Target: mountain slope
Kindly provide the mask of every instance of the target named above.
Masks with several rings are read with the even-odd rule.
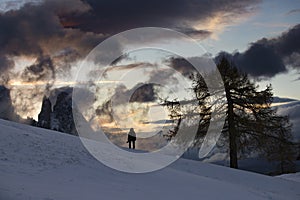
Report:
[[[152,173],[140,174],[129,174],[116,171],[103,165],[92,157],[82,145],[78,137],[38,128],[18,124],[6,121],[0,120],[0,200],[16,200],[37,199],[50,200],[85,199],[89,200],[98,199],[166,199],[181,199],[188,198],[211,199],[257,199],[300,199],[300,184],[295,182],[275,177],[270,177],[189,160],[180,159],[167,168]]]

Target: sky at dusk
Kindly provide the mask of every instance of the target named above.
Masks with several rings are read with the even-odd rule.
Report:
[[[81,63],[91,50],[104,40],[111,36],[130,29],[142,27],[159,27],[172,29],[183,33],[195,39],[213,58],[221,53],[234,61],[240,70],[246,72],[262,89],[270,82],[273,86],[275,96],[300,99],[299,87],[300,83],[300,1],[294,0],[281,1],[239,0],[228,1],[222,0],[203,1],[199,0],[161,0],[146,1],[134,0],[130,1],[92,0],[0,0],[0,84],[6,87],[10,92],[12,104],[16,113],[22,117],[30,116],[36,118],[44,95],[55,88],[63,86],[72,86]],[[147,64],[158,65],[152,55],[145,53],[143,57],[151,59],[148,63],[137,55],[126,56],[116,65],[125,65],[128,70],[132,63],[140,62],[140,67]],[[117,45],[101,54],[109,57],[110,51],[121,51],[120,47]],[[167,39],[162,35],[153,39],[154,42]],[[126,84],[124,89],[129,91],[135,86]],[[124,71],[110,73],[116,76]],[[111,84],[112,79],[101,84]],[[141,72],[137,73],[142,76]]]
[[[207,50],[213,54],[217,54],[221,51],[233,52],[237,51],[241,52],[246,51],[250,44],[262,38],[275,38],[279,36],[284,32],[288,31],[292,27],[300,23],[300,1],[292,0],[283,1],[277,0],[273,1],[262,1],[252,15],[238,23],[233,25],[230,25],[220,33],[217,39],[208,39],[203,42]],[[299,70],[295,70],[292,64],[285,72],[283,72],[275,75],[265,80],[258,82],[262,88],[271,82],[276,96],[287,97],[298,99],[300,99],[299,86],[300,88],[299,75]]]

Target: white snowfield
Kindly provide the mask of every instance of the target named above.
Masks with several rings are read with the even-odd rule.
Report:
[[[84,147],[78,137],[43,129],[37,128],[0,120],[0,200],[107,200],[111,199],[116,200],[138,199],[145,200],[170,199],[174,200],[181,199],[212,199],[221,200],[225,199],[252,200],[269,199],[300,200],[300,192],[299,173],[294,179],[291,174],[287,177],[297,181],[287,180],[281,177],[271,177],[195,161],[180,159],[170,166],[155,172],[143,174],[134,174],[124,173],[108,168],[92,157]]]

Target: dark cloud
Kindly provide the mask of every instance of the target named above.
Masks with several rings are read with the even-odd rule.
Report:
[[[9,69],[13,67],[14,64],[13,61],[8,58],[4,55],[5,56],[0,55],[0,69],[1,73],[6,73]]]
[[[48,55],[51,57],[61,51],[70,50],[79,58],[84,56],[103,39],[111,35],[127,29],[146,26],[159,26],[177,29],[196,37],[207,37],[211,33],[206,30],[198,30],[192,27],[200,21],[209,18],[220,12],[226,13],[230,16],[242,15],[251,12],[251,8],[259,2],[247,0],[239,1],[194,1],[168,0],[164,1],[156,0],[144,2],[139,0],[123,1],[112,1],[104,0],[100,1],[92,0],[47,0],[37,3],[30,3],[24,4],[20,9],[12,10],[0,14],[0,63],[2,68],[4,58],[8,56],[18,56],[23,55],[28,56],[39,57],[42,55]],[[7,69],[12,67],[4,62]],[[55,57],[56,61],[62,57]],[[73,56],[73,61],[76,60]]]
[[[129,55],[130,54],[126,53],[122,55],[118,58],[114,60],[111,64],[113,66],[117,65],[119,63],[124,60],[129,60],[130,58],[129,59]]]
[[[190,57],[186,59],[181,57],[171,57],[165,60],[166,64],[177,71],[178,72],[182,75],[187,78],[188,78],[192,77],[190,76],[199,73],[202,75],[207,73],[211,71],[212,70],[211,67],[213,63],[211,58],[210,55],[204,55],[200,57]]]
[[[55,69],[55,74],[62,77],[70,77],[70,73],[69,72],[73,66],[75,60],[76,61],[80,56],[80,54],[75,50],[71,48],[67,48],[60,51],[56,54],[54,55],[52,59],[55,62],[53,62]],[[58,77],[56,76],[55,76],[56,78]]]
[[[103,122],[112,123],[114,120],[112,107],[110,99],[109,101],[105,102],[103,105],[99,106],[96,110],[96,114],[97,116],[101,116],[102,117],[101,122]]]
[[[278,37],[269,39],[264,38],[253,43],[252,42],[250,46],[245,52],[241,53],[237,52],[230,54],[225,52],[221,52],[218,57],[226,56],[228,58],[233,60],[241,70],[248,73],[252,76],[257,77],[272,77],[276,74],[286,72],[290,68],[300,69],[300,39],[299,41],[300,33],[300,23],[287,31],[283,33]]]
[[[296,52],[293,52],[292,54],[284,58],[284,62],[288,65],[293,68],[299,69],[300,67],[300,53]]]
[[[39,57],[35,63],[34,64],[27,67],[25,69],[22,75],[23,80],[28,81],[26,82],[41,81],[55,79],[55,70],[53,64],[53,63],[50,57]]]
[[[191,63],[186,60],[185,58],[177,57],[172,57],[167,60],[166,61],[168,65],[174,69],[182,74],[183,76],[188,77],[192,74],[196,72],[196,70]],[[196,59],[195,57],[191,59]]]
[[[90,31],[98,33],[113,34],[129,29],[133,28],[149,26],[154,26],[172,28],[183,27],[191,30],[193,25],[194,25],[200,21],[210,18],[219,13],[226,13],[226,17],[224,17],[224,23],[231,19],[233,19],[240,15],[244,15],[248,13],[252,12],[254,6],[261,1],[257,0],[240,0],[242,1],[235,0],[231,1],[215,0],[208,1],[204,0],[188,0],[184,1],[180,0],[159,0],[145,1],[135,0],[125,1],[121,0],[117,1],[105,0],[85,0],[85,2],[89,4],[91,8],[90,12],[85,13],[79,16],[70,15],[66,14],[60,18],[65,27],[75,27],[85,31]],[[200,33],[201,31],[194,30],[193,33]],[[208,32],[204,32],[205,36]]]
[[[133,90],[135,91],[132,94],[130,99],[129,102],[152,102],[156,100],[156,96],[154,86],[156,85],[152,84],[144,84],[142,85],[137,85]]]
[[[1,15],[0,16],[0,26],[2,30],[6,30],[0,32],[0,42],[1,48],[0,52],[10,55],[34,55],[42,53],[42,48],[41,41],[48,39],[53,39],[53,37],[57,37],[61,34],[63,34],[63,30],[60,25],[56,20],[54,15],[49,11],[45,9],[39,9],[39,7],[26,4],[22,9],[15,11],[10,11]]]
[[[243,0],[225,1],[221,0],[203,1],[189,0],[185,1],[177,0],[163,0],[144,1],[136,0],[126,1],[120,0],[116,1],[104,0],[46,0],[29,4],[18,3],[11,8],[6,8],[5,12],[0,12],[0,65],[1,75],[7,78],[15,64],[11,61],[17,56],[28,57],[37,59],[36,63],[26,67],[20,74],[23,81],[40,81],[50,82],[45,88],[39,88],[36,94],[33,89],[31,95],[16,98],[14,106],[26,102],[25,98],[30,99],[41,93],[43,89],[50,90],[51,85],[58,74],[67,74],[73,64],[86,56],[97,44],[113,34],[132,28],[148,26],[157,26],[176,29],[197,38],[207,37],[211,34],[210,30],[202,30],[194,28],[201,22],[212,18],[221,13],[225,14],[222,23],[232,23],[232,19],[251,13],[254,6],[256,6],[259,0]],[[110,51],[120,51],[120,47],[116,45],[111,45],[111,49],[105,49],[105,52],[99,52],[103,59],[110,59],[111,54]],[[18,90],[14,92],[19,96],[25,92],[22,90]],[[164,36],[153,36],[153,40]],[[143,38],[141,33],[138,39]],[[118,60],[113,64],[119,63]],[[22,109],[26,106],[21,105]],[[29,2],[25,0],[22,2]]]
[[[107,69],[106,72],[111,71],[129,70],[133,69],[146,67],[149,66],[149,67],[152,66],[152,67],[156,65],[148,62],[136,62],[134,63],[123,65],[117,65]]]
[[[19,81],[31,82],[40,81],[46,84],[37,86],[33,85],[25,89],[22,87],[6,86],[11,89],[12,101],[16,111],[23,116],[29,115],[33,116],[37,106],[41,101],[43,96],[49,94],[58,75],[65,78],[70,72],[72,65],[81,59],[101,41],[105,38],[100,34],[88,33],[78,30],[65,28],[60,21],[59,15],[64,14],[80,14],[87,11],[91,8],[85,3],[80,0],[68,0],[64,1],[56,0],[47,0],[40,3],[30,4],[24,4],[19,10],[11,10],[0,14],[0,65],[2,84],[9,83],[9,78]],[[37,58],[34,64],[27,66],[23,69],[16,69],[22,71],[12,75],[13,62],[6,62],[14,59],[15,56]]]
[[[294,53],[300,53],[300,42],[299,38],[300,34],[300,24],[298,24],[286,32],[283,33],[280,37],[273,39],[269,40],[269,42],[267,40],[264,42],[269,43],[270,43],[279,54],[283,56],[289,56],[293,54]]]
[[[282,59],[278,53],[276,53],[274,49],[270,46],[263,44],[258,43],[254,43],[245,53],[241,54],[238,53],[234,54],[233,58],[237,64],[242,70],[247,72],[248,73],[252,76],[259,77],[259,76],[270,77],[274,76],[276,74],[286,71],[286,67],[284,64]]]
[[[150,84],[152,83],[146,84],[140,83],[135,85],[132,89],[127,89],[125,85],[119,85],[115,90],[115,92],[111,99],[114,105],[124,105],[128,103],[139,102],[139,103],[152,102],[156,100],[157,99],[155,89],[155,84]]]
[[[160,68],[156,68],[158,69],[155,69],[149,73],[149,83],[156,83],[158,85],[163,86],[167,84],[174,84],[174,85],[178,84],[178,80],[174,75],[174,70],[170,69]]]
[[[295,9],[291,10],[287,13],[286,14],[286,15],[299,14],[300,14],[300,9]]]
[[[0,34],[0,52],[1,58],[12,56],[23,56],[40,57],[44,55],[54,56],[63,51],[72,51],[77,53],[75,55],[83,57],[104,38],[103,35],[83,32],[79,30],[67,29],[60,23],[59,15],[62,13],[68,14],[85,12],[90,9],[88,5],[79,0],[70,0],[64,1],[52,0],[48,0],[40,4],[26,4],[18,10],[13,10],[0,14],[0,25],[1,29]],[[56,61],[62,57],[55,57]]]
[[[211,31],[205,30],[198,30],[191,27],[188,27],[184,28],[180,28],[174,29],[185,34],[190,35],[188,36],[192,37],[196,39],[201,39],[209,37],[212,33]]]

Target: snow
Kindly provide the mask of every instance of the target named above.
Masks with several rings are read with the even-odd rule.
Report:
[[[209,199],[241,199],[245,200],[276,199],[292,200],[300,199],[300,183],[290,180],[299,179],[299,174],[286,175],[282,177],[271,177],[201,162],[184,159],[180,159],[171,165],[161,170],[150,173],[140,174],[133,174],[120,172],[107,167],[92,157],[84,147],[78,137],[44,129],[37,128],[0,120],[0,200],[27,200],[31,199],[38,200],[67,200],[120,199],[141,199],[145,200],[164,199],[182,199],[186,198]]]
[[[294,181],[299,183],[300,185],[300,172],[296,173],[288,174],[284,174],[279,176],[278,177],[288,180]]]

